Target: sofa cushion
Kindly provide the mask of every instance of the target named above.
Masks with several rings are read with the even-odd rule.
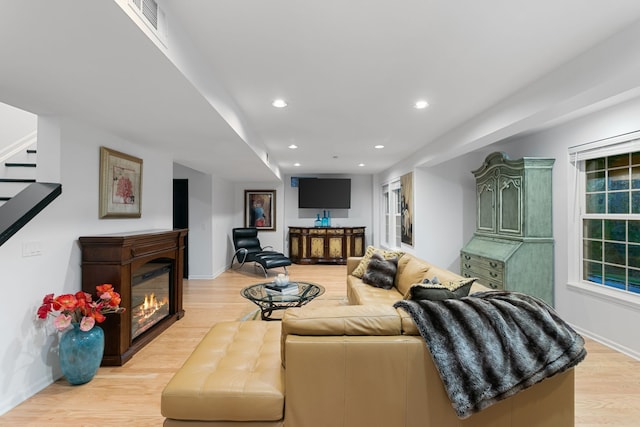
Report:
[[[401,321],[398,311],[388,304],[370,304],[368,305],[355,305],[332,307],[320,307],[306,306],[302,308],[291,308],[286,310],[282,320],[281,345],[283,367],[285,365],[285,343],[288,335],[322,336],[390,336],[402,334]]]
[[[348,276],[347,281],[347,296],[350,305],[387,304],[391,306],[397,301],[403,299],[403,295],[399,293],[395,287],[388,290],[371,286],[366,284],[360,279],[353,276]]]
[[[365,252],[358,265],[352,273],[352,275],[358,278],[362,278],[362,277],[366,271],[367,266],[371,257],[375,252],[380,252],[385,259],[395,258],[399,258],[403,255],[403,251],[389,251],[374,247],[375,246],[368,246]]]
[[[377,287],[385,289],[390,289],[393,287],[396,275],[398,259],[396,258],[385,259],[380,253],[376,252],[371,257],[365,272],[362,277],[364,283]]]
[[[398,262],[398,269],[395,284],[401,294],[406,295],[412,285],[418,283],[422,282],[431,267],[429,264],[417,258],[410,254],[404,254]]]
[[[426,283],[418,283],[410,287],[409,292],[405,295],[405,299],[418,300],[431,300],[458,299],[467,296],[473,283],[477,279],[473,278],[467,278],[453,281],[447,281],[435,283],[429,280],[425,280]]]

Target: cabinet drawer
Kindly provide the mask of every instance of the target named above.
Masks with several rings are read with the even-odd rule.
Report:
[[[502,274],[504,270],[504,263],[500,261],[494,259],[482,257],[462,252],[461,257],[461,266],[464,268],[480,268],[489,271],[491,271]]]
[[[497,280],[502,282],[504,278],[504,270],[502,264],[494,268],[491,264],[485,263],[486,264],[478,263],[466,262],[462,261],[461,270],[473,271],[475,274],[492,279],[493,280]]]
[[[468,278],[473,277],[477,279],[477,282],[492,289],[496,289],[503,290],[504,288],[504,283],[502,278],[493,278],[486,276],[482,274],[477,274],[480,272],[474,270],[466,269],[462,269],[461,274],[464,277]]]

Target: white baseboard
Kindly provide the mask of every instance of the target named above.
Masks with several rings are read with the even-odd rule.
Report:
[[[636,360],[640,361],[640,353],[634,350],[621,345],[608,339],[591,332],[575,326],[576,325],[571,325],[578,333],[612,349],[632,358]]]
[[[55,382],[57,379],[45,378],[41,378],[37,382],[26,389],[21,389],[19,394],[12,395],[10,398],[0,402],[0,416],[6,413],[36,394]]]

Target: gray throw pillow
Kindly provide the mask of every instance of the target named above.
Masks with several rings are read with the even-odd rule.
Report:
[[[410,289],[405,299],[418,300],[430,300],[435,301],[449,299],[458,299],[469,295],[470,289],[476,278],[469,278],[453,281],[448,281],[435,283],[426,279],[422,283],[413,285]]]
[[[377,287],[385,289],[390,289],[393,287],[397,270],[398,258],[385,259],[380,253],[374,253],[371,257],[365,272],[362,277],[364,283]]]

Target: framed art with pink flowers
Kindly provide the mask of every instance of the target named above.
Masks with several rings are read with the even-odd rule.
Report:
[[[141,218],[141,213],[142,163],[142,159],[125,154],[105,147],[100,147],[100,154],[99,218]]]

